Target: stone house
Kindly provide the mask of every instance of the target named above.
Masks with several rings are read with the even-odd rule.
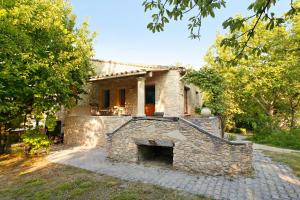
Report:
[[[81,100],[76,107],[69,111],[65,120],[65,125],[64,130],[66,143],[71,144],[105,145],[106,141],[103,135],[108,132],[116,128],[133,117],[137,117],[152,116],[156,113],[161,113],[166,117],[195,116],[195,108],[201,105],[201,94],[199,89],[193,85],[184,83],[181,78],[185,75],[186,69],[182,67],[154,65],[129,64],[120,62],[96,60],[95,59],[91,61],[95,71],[95,75],[91,77],[87,86],[87,95],[83,95]]]
[[[216,175],[233,174],[250,174],[252,170],[252,144],[240,142],[231,142],[221,138],[220,120],[215,117],[200,117],[196,115],[195,108],[201,105],[201,94],[198,88],[193,85],[185,83],[182,79],[186,72],[185,68],[181,67],[154,65],[136,65],[110,61],[92,60],[96,75],[90,78],[87,88],[87,94],[82,96],[82,99],[74,109],[70,110],[64,120],[64,143],[75,145],[87,145],[106,149],[108,158],[118,161],[133,162],[140,162],[146,160],[159,160],[171,164],[174,168],[191,172]]]
[[[90,78],[90,83],[88,86],[89,96],[83,96],[83,101],[79,102],[79,106],[74,111],[81,114],[90,114],[91,106],[96,108],[94,115],[116,115],[147,116],[152,116],[156,112],[162,112],[166,116],[173,116],[195,115],[195,107],[200,106],[201,100],[201,94],[198,88],[193,85],[186,84],[181,80],[187,70],[181,67],[154,65],[144,65],[130,64],[112,61],[92,60],[96,75]],[[70,115],[76,115],[74,112]]]

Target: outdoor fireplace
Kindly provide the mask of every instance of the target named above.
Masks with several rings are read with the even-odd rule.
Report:
[[[245,142],[234,142],[228,141],[207,132],[199,127],[195,124],[182,118],[174,118],[162,117],[158,118],[152,117],[147,117],[143,118],[133,118],[112,132],[107,134],[107,144],[108,158],[115,161],[139,163],[149,165],[155,165],[172,168],[189,172],[210,175],[250,175],[253,169],[252,164],[252,144]]]
[[[141,162],[151,162],[164,164],[171,165],[173,164],[173,147],[161,146],[142,145],[137,145],[138,149],[138,161]]]

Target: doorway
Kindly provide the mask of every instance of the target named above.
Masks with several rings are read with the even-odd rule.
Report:
[[[155,85],[147,85],[149,86],[145,86],[145,112],[146,116],[153,116],[155,111]]]
[[[189,90],[191,90],[187,87],[184,87],[184,114],[189,114],[188,101],[189,101],[188,96]]]

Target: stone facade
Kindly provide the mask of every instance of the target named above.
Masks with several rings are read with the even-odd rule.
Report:
[[[200,90],[194,85],[185,83],[181,80],[182,76],[182,69],[175,68],[163,69],[163,67],[155,68],[158,66],[143,67],[143,65],[132,65],[112,62],[100,61],[93,61],[92,63],[97,75],[103,75],[107,74],[131,72],[137,70],[148,70],[151,72],[151,76],[147,75],[135,75],[124,77],[109,78],[91,82],[86,85],[87,95],[82,95],[82,99],[75,108],[70,111],[71,115],[86,115],[90,109],[89,104],[98,104],[100,109],[103,109],[103,98],[104,90],[110,90],[110,107],[119,106],[119,89],[125,89],[126,110],[133,116],[137,116],[137,96],[138,98],[137,81],[137,77],[145,77],[145,86],[154,85],[155,87],[155,112],[164,112],[165,116],[173,117],[182,116],[186,114],[195,115],[195,108],[200,106],[202,98]],[[188,88],[187,97],[187,111],[185,114],[184,97],[184,87]]]
[[[65,118],[64,124],[65,122],[64,131],[64,144],[73,145],[77,145],[98,146],[105,147],[107,139],[105,134],[114,130],[123,124],[131,119],[131,117],[127,116],[73,116],[69,116]]]
[[[194,124],[182,118],[137,118],[131,120],[115,131],[109,134],[107,149],[109,158],[117,161],[134,162],[138,162],[138,143],[142,142],[147,145],[168,145],[173,144],[173,167],[176,169],[197,173],[211,175],[236,175],[241,174],[248,175],[252,173],[252,143],[236,143],[224,140],[200,129]],[[149,144],[146,144],[148,140]]]
[[[219,118],[214,116],[210,117],[188,117],[184,118],[191,122],[195,124],[200,128],[218,137],[221,137],[222,132],[221,127],[221,122]]]

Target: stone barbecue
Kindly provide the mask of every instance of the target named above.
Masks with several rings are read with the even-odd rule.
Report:
[[[109,158],[116,161],[129,162],[138,162],[146,160],[164,161],[166,163],[170,164],[173,168],[190,172],[211,175],[249,175],[253,172],[252,161],[252,144],[247,142],[233,142],[225,140],[200,128],[199,126],[183,118],[175,117],[171,118],[161,118],[145,117],[143,118],[133,118],[112,132],[107,134],[107,152]]]

